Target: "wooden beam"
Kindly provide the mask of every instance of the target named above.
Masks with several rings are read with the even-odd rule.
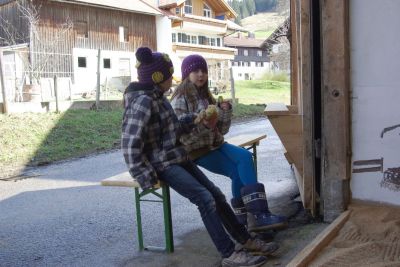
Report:
[[[290,3],[290,58],[291,78],[290,76],[291,82],[291,105],[298,105],[299,101],[299,69],[298,46],[298,34],[297,30],[298,24],[296,20],[297,0],[291,0]]]
[[[347,207],[350,196],[348,181],[343,181],[350,178],[350,156],[351,152],[350,137],[349,83],[350,70],[349,65],[349,39],[348,32],[349,28],[348,19],[348,1],[341,1],[321,0],[321,55],[322,83],[321,87],[322,93],[322,136],[321,141],[322,147],[321,151],[322,159],[322,198],[324,202],[324,221],[331,221],[337,217]]]
[[[351,211],[345,211],[332,223],[326,228],[308,245],[298,254],[292,260],[286,267],[304,267],[309,266],[309,264],[323,248],[331,242],[333,238],[337,236],[337,234],[349,218]]]
[[[301,0],[299,6],[300,10],[300,39],[299,43],[300,47],[301,67],[301,75],[300,79],[301,85],[301,98],[302,130],[302,136],[303,138],[301,142],[302,148],[302,165],[297,168],[303,178],[303,187],[305,192],[303,192],[304,200],[304,206],[311,210],[312,215],[316,215],[315,192],[315,181],[314,168],[315,164],[314,159],[314,118],[313,114],[314,106],[312,74],[313,59],[311,23],[311,0]]]

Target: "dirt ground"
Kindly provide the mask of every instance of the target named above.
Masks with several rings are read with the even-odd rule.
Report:
[[[311,263],[310,266],[322,266],[326,267],[335,266],[347,267],[362,266],[380,266],[378,267],[400,266],[400,207],[361,203],[355,203],[350,206],[351,213],[349,218],[337,235],[328,246],[323,249]]]

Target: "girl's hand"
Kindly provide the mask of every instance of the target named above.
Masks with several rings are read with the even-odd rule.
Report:
[[[218,121],[218,118],[213,118],[215,119],[206,120],[208,119],[203,119],[203,124],[209,129],[215,129]]]
[[[229,101],[224,101],[220,103],[219,102],[219,106],[222,110],[226,111],[230,109],[231,109],[231,105]]]

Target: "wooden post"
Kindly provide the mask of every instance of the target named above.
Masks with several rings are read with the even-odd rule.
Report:
[[[324,221],[331,222],[345,210],[351,198],[349,179],[351,175],[351,142],[350,127],[351,123],[350,110],[350,83],[349,26],[348,18],[349,6],[349,1],[335,1],[321,0],[321,35],[322,79],[321,83],[322,97],[322,133],[321,144],[322,166],[321,174],[322,188],[322,197],[324,201]]]
[[[100,102],[100,73],[101,55],[101,51],[102,50],[98,49],[98,53],[97,68],[97,80],[96,97],[96,110],[100,109],[99,108]]]
[[[55,74],[54,79],[54,91],[55,95],[56,107],[56,112],[59,113],[59,106],[58,91],[57,77]]]
[[[3,113],[6,114],[8,113],[8,107],[7,96],[4,79],[5,77],[3,65],[3,52],[0,48],[0,80],[1,84],[0,84],[2,89],[3,107]]]
[[[230,69],[230,74],[231,90],[232,106],[234,107],[236,104],[234,83],[233,70],[231,66]]]

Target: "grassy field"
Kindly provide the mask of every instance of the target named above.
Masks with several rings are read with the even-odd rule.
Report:
[[[30,113],[6,115],[0,114],[0,166],[1,172],[0,177],[5,176],[14,169],[26,166],[35,166],[69,158],[82,156],[119,147],[120,127],[122,115],[122,109],[115,110],[102,110],[98,111],[86,110],[71,110],[61,113]],[[289,83],[273,81],[241,81],[236,83],[236,98],[239,98],[239,104],[235,106],[234,119],[258,116],[262,115],[267,102],[280,102],[289,103]],[[224,94],[225,98],[230,98],[230,92]]]
[[[246,105],[253,104],[264,104],[278,102],[288,104],[290,104],[290,82],[285,82],[266,80],[253,80],[249,81],[235,81],[235,98],[239,98],[239,103]],[[227,92],[221,95],[225,98],[231,98],[231,92]]]
[[[281,15],[275,12],[267,12],[263,13],[259,13],[255,15],[247,17],[241,20],[241,24],[245,29],[255,33],[260,32],[271,32],[281,25],[285,20],[288,17],[285,15]]]
[[[253,33],[255,34],[255,38],[258,39],[264,39],[264,40],[270,36],[273,32],[273,30],[265,31],[267,30],[257,30]]]

